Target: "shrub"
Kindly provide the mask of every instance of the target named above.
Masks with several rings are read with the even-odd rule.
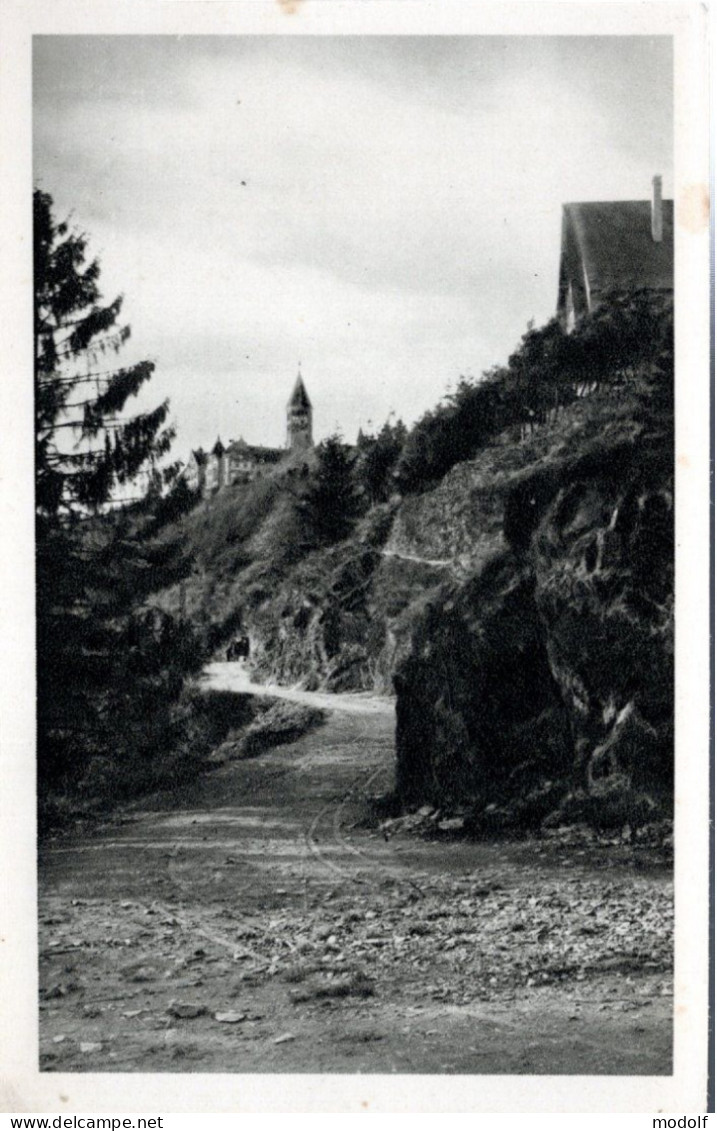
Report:
[[[309,731],[319,726],[325,719],[326,713],[319,709],[288,702],[278,702],[252,722],[246,731],[241,743],[241,753],[246,757],[254,757],[273,747],[293,742]]]
[[[506,366],[486,372],[478,381],[462,377],[455,392],[421,418],[408,435],[396,466],[395,482],[402,493],[422,492],[443,477],[457,463],[473,457],[479,449],[508,429],[528,430],[546,421],[577,398],[579,390],[608,387],[618,390],[630,386],[646,396],[646,403],[669,409],[672,398],[673,313],[671,299],[646,290],[610,294],[574,333],[566,334],[555,318],[538,330],[530,326]]]

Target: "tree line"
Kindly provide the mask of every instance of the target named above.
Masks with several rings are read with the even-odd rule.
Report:
[[[306,513],[324,541],[335,541],[348,533],[355,518],[377,502],[424,491],[437,484],[454,465],[471,458],[501,435],[517,443],[536,428],[556,419],[568,405],[593,392],[608,389],[620,396],[629,389],[644,400],[645,412],[671,411],[674,368],[673,335],[673,305],[671,296],[643,289],[612,293],[571,333],[566,333],[556,317],[539,329],[530,325],[506,365],[494,367],[477,379],[461,377],[456,389],[408,430],[401,422],[388,423],[374,436],[360,437],[354,449],[334,435],[317,447],[318,464],[306,493]]]
[[[553,418],[582,395],[604,388],[619,394],[630,388],[655,408],[671,401],[673,388],[673,305],[671,296],[642,289],[628,292],[613,292],[571,333],[566,333],[556,317],[540,328],[529,327],[507,364],[488,371],[479,380],[462,378],[454,392],[419,420],[409,433],[395,468],[395,488],[402,494],[418,493],[436,483],[457,463],[475,456],[481,448],[511,429],[516,440]]]

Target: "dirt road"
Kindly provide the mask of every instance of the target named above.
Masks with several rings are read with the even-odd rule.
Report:
[[[203,776],[180,810],[167,798],[127,811],[91,833],[65,834],[43,845],[40,858],[41,1067],[47,1071],[124,1072],[279,1072],[668,1074],[671,1070],[671,873],[648,852],[628,854],[620,845],[583,848],[539,841],[486,844],[382,835],[365,800],[390,785],[393,759],[393,704],[370,696],[330,696],[263,688],[258,692],[326,707],[330,718],[319,730],[255,759],[233,762]],[[209,687],[247,691],[249,684],[239,665],[214,664],[207,673]]]

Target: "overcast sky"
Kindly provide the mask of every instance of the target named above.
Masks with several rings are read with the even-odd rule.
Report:
[[[662,172],[666,196],[672,196],[672,52],[665,38],[415,37],[36,37],[34,50],[35,182],[53,196],[59,218],[71,213],[101,261],[104,297],[122,292],[133,334],[122,360],[150,357],[158,364],[146,401],[170,397],[178,434],[176,455],[242,435],[251,443],[284,444],[285,404],[301,360],[319,439],[339,426],[349,441],[369,420],[380,426],[392,409],[409,424],[437,402],[462,373],[476,375],[507,358],[530,320],[545,321],[555,309],[562,202],[648,198],[653,174]]]

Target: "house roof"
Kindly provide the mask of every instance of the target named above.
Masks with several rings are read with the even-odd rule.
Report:
[[[672,290],[674,285],[673,200],[662,201],[662,240],[657,242],[652,239],[652,203],[648,200],[641,201],[568,203],[563,206],[562,239],[558,307],[564,305],[568,283],[577,275],[580,285],[588,290],[588,299],[597,293],[612,290],[625,290],[645,287],[657,290]]]
[[[252,454],[257,461],[261,463],[277,463],[284,457],[285,453],[283,449],[268,448],[259,446],[250,448]]]
[[[212,454],[219,455],[224,454],[225,449],[222,443],[220,438],[218,437],[216,442],[212,450]]]
[[[195,463],[199,466],[203,466],[206,462],[207,456],[201,447],[200,448],[193,450],[191,454],[191,459],[193,456]]]
[[[237,441],[232,441],[225,450],[226,455],[247,459],[246,458],[252,459],[257,462],[274,462],[280,458],[283,454],[283,449],[277,449],[254,445],[251,445],[241,438]]]
[[[287,407],[292,408],[310,409],[312,406],[300,372],[296,379]]]

